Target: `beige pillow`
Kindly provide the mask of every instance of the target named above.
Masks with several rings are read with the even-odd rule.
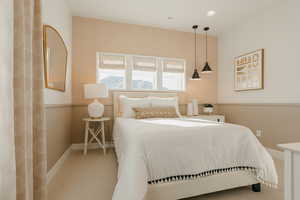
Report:
[[[176,111],[175,107],[153,107],[149,108],[132,108],[135,113],[135,118],[138,119],[155,118],[177,118],[179,117]]]

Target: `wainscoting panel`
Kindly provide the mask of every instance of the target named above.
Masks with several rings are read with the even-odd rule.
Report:
[[[232,123],[243,125],[249,127],[254,133],[258,130],[262,130],[262,135],[259,139],[266,147],[279,150],[276,145],[281,143],[298,142],[300,141],[300,104],[218,104],[218,109],[219,113],[224,114],[227,122]]]
[[[71,135],[72,105],[45,105],[46,117],[47,144],[47,168],[48,172],[51,169],[64,153],[71,145]]]

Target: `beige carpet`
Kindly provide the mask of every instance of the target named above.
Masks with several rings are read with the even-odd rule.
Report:
[[[116,181],[117,167],[115,155],[112,150],[108,151],[107,155],[103,155],[102,150],[90,150],[86,156],[82,155],[82,151],[74,151],[66,161],[63,166],[49,184],[48,187],[48,200],[111,200],[112,195]],[[230,190],[187,199],[185,200],[283,200],[283,188],[282,184],[283,178],[283,162],[276,159],[276,166],[279,176],[279,189],[273,189],[263,186],[261,193],[255,193],[248,187]]]

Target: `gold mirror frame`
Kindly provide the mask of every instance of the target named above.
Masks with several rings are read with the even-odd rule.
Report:
[[[62,37],[58,31],[53,27],[49,25],[43,25],[43,48],[44,66],[44,73],[45,87],[49,89],[57,90],[58,91],[65,92],[66,88],[66,79],[67,73],[68,55],[68,51],[65,43]],[[64,84],[63,89],[57,88],[50,86],[49,87],[48,80],[48,67],[50,66],[47,66],[48,62],[47,61],[47,50],[48,44],[47,29],[50,29],[54,31],[59,37],[63,44],[66,54],[65,69],[64,80]]]

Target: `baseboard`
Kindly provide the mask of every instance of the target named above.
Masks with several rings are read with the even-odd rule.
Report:
[[[72,150],[83,150],[84,148],[84,143],[78,143],[76,144],[72,144],[71,147]],[[100,147],[98,143],[90,143],[92,144],[88,144],[88,149],[98,149],[103,147]],[[114,145],[111,141],[110,143],[106,143],[106,148],[110,148],[114,147]]]
[[[273,158],[280,159],[278,160],[283,160],[284,158],[284,153],[282,151],[274,150],[276,149],[266,148]]]
[[[60,158],[55,164],[49,171],[47,174],[47,184],[48,184],[58,171],[62,166],[66,160],[69,156],[71,152],[72,148],[71,148],[72,146],[72,144],[63,154]]]

